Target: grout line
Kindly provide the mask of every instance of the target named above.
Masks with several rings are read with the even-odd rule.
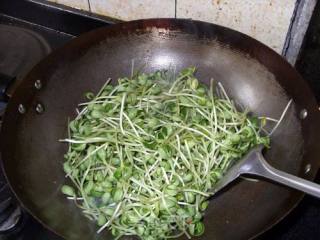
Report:
[[[91,4],[90,0],[87,0],[88,4],[89,12],[92,12],[91,8]]]
[[[288,51],[289,46],[291,41],[291,34],[293,27],[295,21],[296,21],[298,9],[301,3],[301,0],[297,0],[295,3],[295,6],[291,17],[290,22],[287,33],[284,45],[282,51],[282,56],[285,56],[287,51]]]
[[[175,0],[175,10],[174,8],[175,13],[174,17],[177,18],[177,0]]]

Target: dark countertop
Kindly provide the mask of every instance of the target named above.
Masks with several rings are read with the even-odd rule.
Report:
[[[306,35],[304,42],[303,47],[300,53],[300,55],[296,64],[296,68],[300,73],[303,77],[309,83],[311,88],[314,92],[319,103],[320,101],[320,68],[319,64],[320,60],[320,2],[318,1]]]

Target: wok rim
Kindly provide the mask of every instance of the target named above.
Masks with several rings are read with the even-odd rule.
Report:
[[[71,40],[64,45],[55,50],[43,59],[35,66],[29,72],[23,79],[17,89],[21,89],[22,84],[33,78],[33,73],[38,71],[38,69],[42,69],[44,65],[51,61],[57,61],[54,59],[59,57],[63,51],[72,48],[76,48],[77,44],[81,45],[83,41],[87,42],[90,37],[98,32],[116,32],[120,29],[122,31],[132,32],[132,29],[126,27],[131,25],[136,26],[134,30],[139,29],[139,26],[163,29],[163,25],[170,29],[172,23],[195,24],[199,26],[207,25],[214,29],[218,29],[230,32],[246,39],[246,41],[253,41],[266,51],[271,51],[275,57],[280,58],[282,63],[290,66],[295,73],[299,78],[303,79],[296,69],[289,64],[282,56],[277,53],[268,46],[253,38],[245,34],[235,30],[219,25],[202,21],[187,19],[165,18],[153,18],[149,19],[142,19],[114,24],[115,25],[101,27],[90,31],[83,34],[78,37]],[[10,112],[14,112],[14,108],[11,106],[13,101],[17,98],[17,91],[14,91],[11,98],[10,98],[3,117],[3,123],[1,127],[0,138],[0,156],[1,168],[4,174],[6,180],[11,190],[16,198],[24,209],[46,229],[60,237],[66,239],[63,235],[54,229],[49,225],[44,223],[40,218],[33,213],[31,209],[24,204],[14,189],[9,179],[3,159],[3,152],[6,151],[3,146],[6,139],[7,133],[4,129],[6,125],[11,125],[9,120],[7,118]],[[289,198],[291,202],[287,208],[281,216],[272,221],[261,230],[248,239],[255,239],[272,228],[286,217],[296,208],[303,198],[305,194],[300,192]],[[314,180],[319,167],[319,162],[313,159],[313,167],[306,177],[310,180]],[[315,118],[320,119],[320,114],[316,111],[312,109],[312,114]],[[314,95],[312,95],[311,101],[316,104]],[[183,30],[181,27],[176,30]],[[305,87],[309,88],[308,83]]]

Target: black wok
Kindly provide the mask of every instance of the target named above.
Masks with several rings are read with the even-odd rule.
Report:
[[[83,93],[89,91],[97,91],[109,76],[114,79],[130,74],[133,58],[136,68],[141,67],[148,72],[174,65],[179,69],[192,65],[198,68],[198,77],[205,83],[212,77],[221,82],[234,100],[251,110],[254,114],[278,118],[291,98],[293,103],[282,123],[272,137],[272,145],[265,155],[270,164],[279,169],[310,180],[314,178],[319,163],[320,149],[317,145],[319,141],[319,117],[315,100],[312,93],[297,72],[277,54],[266,46],[251,38],[238,32],[216,25],[191,20],[153,19],[123,23],[90,32],[72,41],[43,60],[30,72],[12,96],[4,118],[1,136],[1,153],[4,169],[8,180],[16,195],[27,210],[51,230],[68,239],[111,239],[108,231],[97,236],[95,224],[83,217],[80,210],[60,193],[60,188],[66,181],[62,168],[63,156],[67,149],[67,145],[57,142],[67,134],[67,118],[75,116],[76,105],[83,100]],[[301,199],[302,193],[269,182],[240,180],[229,189],[212,200],[205,219],[206,230],[201,239],[249,239],[269,228],[287,214]],[[301,120],[299,115],[304,108],[308,111],[307,119]],[[305,168],[309,163],[312,169],[306,173]]]

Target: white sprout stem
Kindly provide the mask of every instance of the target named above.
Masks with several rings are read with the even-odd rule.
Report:
[[[178,126],[184,129],[191,131],[200,135],[204,137],[210,141],[212,140],[210,137],[195,129],[188,127],[182,126],[178,124],[174,123],[173,125]]]
[[[206,197],[209,197],[210,195],[210,194],[200,191],[199,191],[195,189],[183,189],[183,191],[187,192],[191,192],[196,193],[202,195]]]
[[[196,95],[184,93],[178,93],[172,94],[168,93],[164,93],[164,95],[171,96],[169,97],[183,96],[195,98],[200,99],[201,99],[203,98]]]
[[[281,115],[280,119],[279,120],[276,124],[275,126],[269,134],[270,137],[277,129],[283,120],[293,100],[291,99],[286,106],[284,110]]]
[[[123,127],[123,116],[124,106],[126,95],[125,93],[122,98],[120,111],[119,122],[120,128],[123,135],[125,135],[125,133]]]
[[[221,82],[218,82],[218,86],[219,86],[225,98],[228,102],[231,102],[223,86]]]
[[[167,184],[170,184],[168,177],[164,168],[162,166],[161,169],[163,173],[164,178]]]
[[[127,120],[129,124],[138,138],[140,138],[140,136],[133,124],[129,117],[128,117],[126,113],[122,112],[123,115]]]
[[[80,118],[81,116],[87,112],[87,107],[86,107],[82,109],[78,114],[76,118],[76,120]]]
[[[278,120],[273,118],[267,117],[259,117],[260,120],[263,119],[273,122],[277,122],[276,123],[280,121]]]
[[[99,234],[100,233],[107,227],[111,224],[114,219],[116,215],[120,209],[122,202],[120,202],[117,206],[115,210],[115,211],[110,219],[99,229],[98,229],[97,233]]]
[[[68,139],[64,139],[58,140],[61,142],[74,143],[78,144],[87,143],[93,143],[104,142],[110,139],[97,137],[95,138],[91,138],[87,140],[80,140]]]
[[[177,203],[180,205],[191,206],[192,206],[194,205],[189,203],[183,202],[178,201]]]
[[[68,200],[82,200],[85,198],[81,197],[67,197]]]
[[[133,77],[134,73],[134,67],[135,61],[133,58],[131,61],[131,79]]]
[[[95,153],[104,147],[107,143],[104,144],[98,147],[85,157],[76,165],[76,167],[80,166],[82,163],[88,159]]]

